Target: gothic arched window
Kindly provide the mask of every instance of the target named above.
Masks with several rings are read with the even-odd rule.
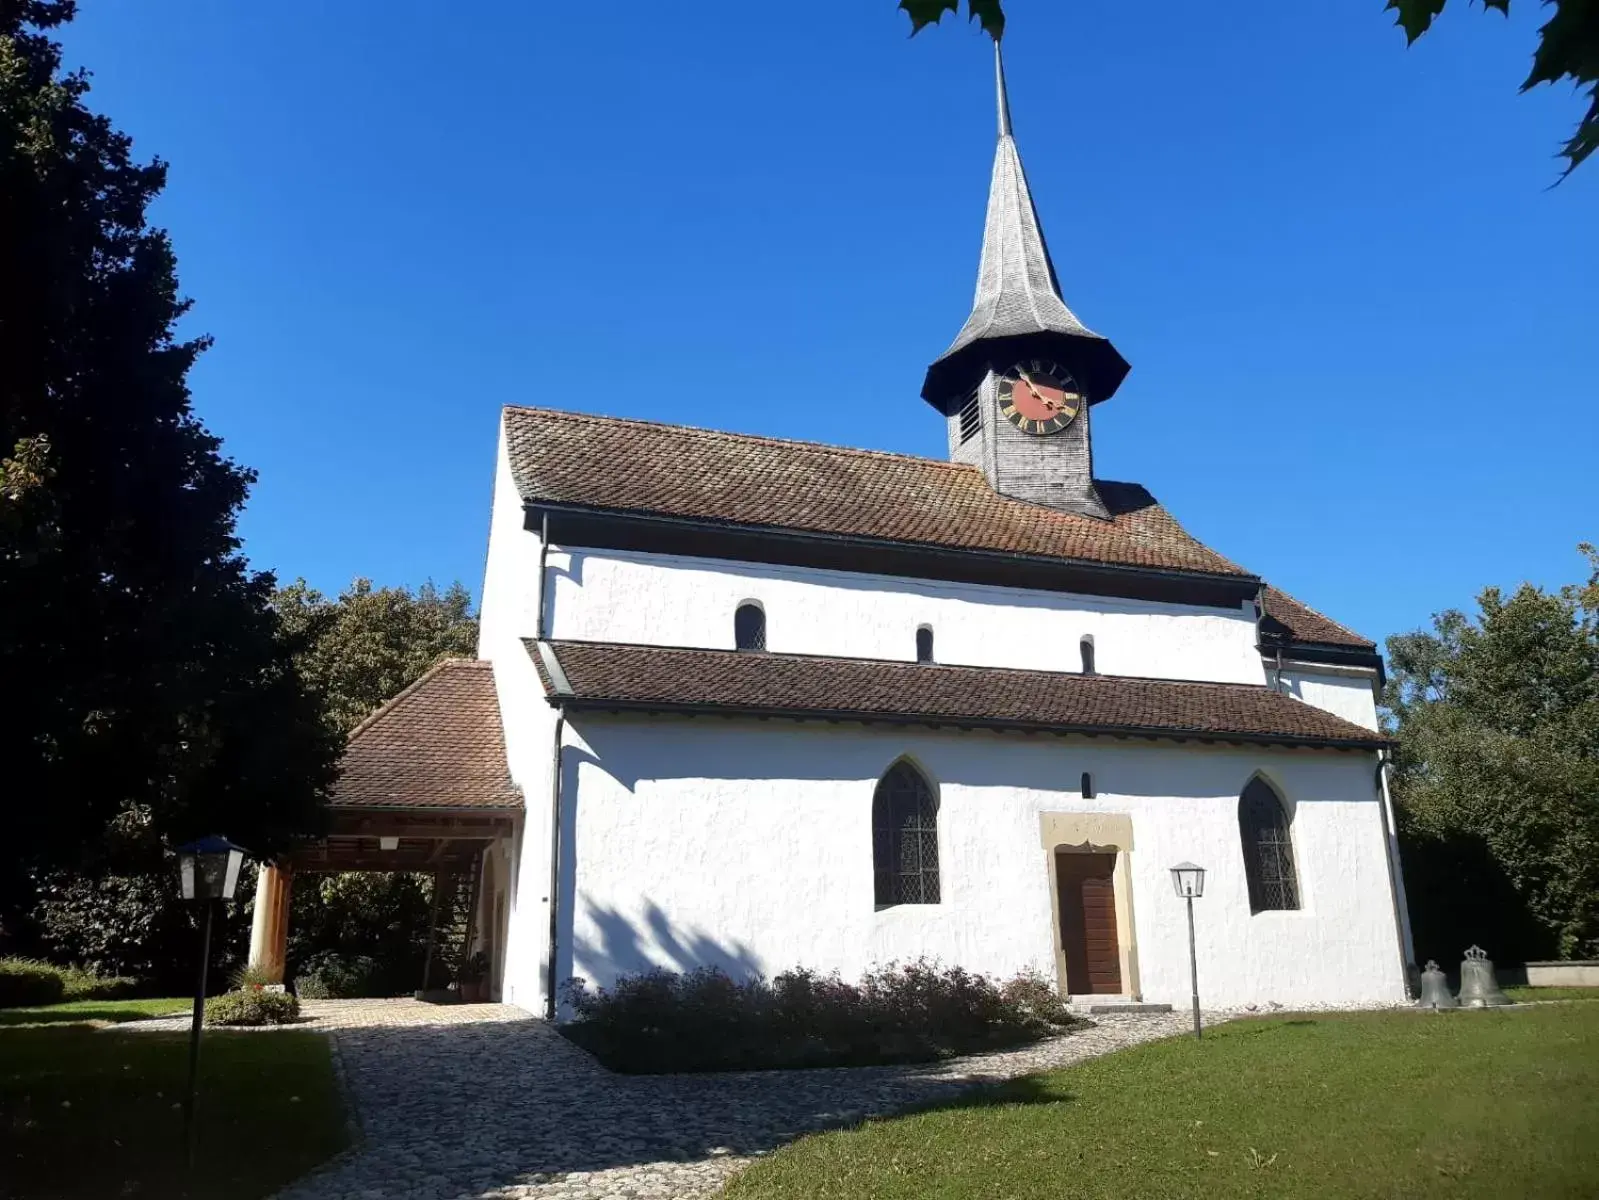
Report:
[[[762,651],[766,649],[766,624],[764,610],[755,602],[746,602],[739,605],[735,613],[735,645],[738,650],[751,651]]]
[[[932,904],[940,901],[937,819],[938,802],[930,784],[914,766],[903,760],[891,767],[878,783],[873,800],[872,818],[875,901],[878,907],[901,904]]]
[[[1288,819],[1283,803],[1275,790],[1263,778],[1255,777],[1245,787],[1239,802],[1239,824],[1251,908],[1252,912],[1298,909],[1299,902]]]
[[[934,644],[933,631],[930,626],[922,625],[916,631],[916,662],[921,663],[932,663],[934,659]]]
[[[1096,675],[1095,660],[1095,651],[1094,640],[1091,634],[1080,638],[1080,650],[1082,670],[1082,675]]]

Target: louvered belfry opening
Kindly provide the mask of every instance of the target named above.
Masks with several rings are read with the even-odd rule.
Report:
[[[1240,832],[1251,908],[1253,912],[1298,909],[1299,901],[1288,818],[1280,797],[1266,781],[1256,776],[1245,788],[1239,802]]]
[[[879,907],[902,904],[934,904],[940,902],[937,820],[938,801],[930,784],[912,764],[902,761],[895,764],[878,783],[873,799],[873,844],[876,903]]]

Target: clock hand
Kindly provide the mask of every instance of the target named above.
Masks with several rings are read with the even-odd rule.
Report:
[[[1065,403],[1052,401],[1043,396],[1025,373],[1018,371],[1018,376],[1025,384],[1039,402],[1052,412],[1059,412]]]

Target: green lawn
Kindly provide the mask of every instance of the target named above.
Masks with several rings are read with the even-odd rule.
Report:
[[[1510,986],[1502,989],[1508,997],[1517,1002],[1527,1002],[1553,1000],[1570,1000],[1599,999],[1599,987],[1548,987]]]
[[[159,999],[107,1000],[85,1000],[65,1002],[47,1006],[0,1009],[0,1027],[6,1026],[98,1022],[117,1023],[155,1017],[189,1013],[192,1008],[192,1000],[164,998]]]
[[[268,1195],[337,1152],[346,1143],[345,1122],[325,1037],[308,1031],[207,1032],[202,1046],[199,1151],[193,1175],[185,1169],[180,1106],[187,1072],[187,1035],[56,1026],[0,1028],[0,1196],[8,1200],[76,1200],[88,1197],[133,1197],[166,1200],[251,1200]]]
[[[1519,1010],[1321,1015],[1250,1020],[1219,1026],[1202,1041],[1171,1039],[1009,1085],[978,1100],[804,1139],[751,1167],[726,1193],[737,1200],[1062,1200],[1084,1197],[1438,1197],[1585,1197],[1599,1196],[1599,1005],[1571,1004]]]

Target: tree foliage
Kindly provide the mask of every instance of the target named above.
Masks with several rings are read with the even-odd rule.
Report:
[[[274,600],[286,644],[292,648],[298,670],[322,704],[328,721],[343,734],[443,658],[474,656],[477,642],[477,622],[471,611],[471,596],[458,581],[442,592],[429,582],[413,593],[402,587],[375,588],[369,579],[357,579],[333,601],[300,580],[278,591]]]
[[[467,592],[459,583],[442,592],[428,584],[413,593],[403,588],[378,588],[360,579],[333,601],[299,581],[276,592],[277,631],[284,651],[290,653],[330,735],[339,739],[379,704],[404,688],[441,657],[473,653],[477,628]],[[39,874],[32,916],[38,948],[56,960],[82,963],[104,973],[136,976],[151,986],[183,988],[189,969],[194,936],[192,914],[176,897],[173,873],[149,820],[139,811],[121,813],[97,852],[92,871],[58,870]],[[289,953],[292,968],[317,955],[368,955],[376,961],[371,985],[387,995],[410,989],[421,978],[431,881],[424,876],[375,872],[302,877],[294,886]],[[218,927],[214,957],[218,981],[242,964],[248,939],[247,903],[254,876],[248,871],[231,919]]]
[[[928,25],[938,23],[946,13],[958,15],[961,0],[900,0],[899,8],[907,13],[912,25],[912,36]],[[1003,36],[1005,21],[1001,0],[966,0],[968,18],[979,22],[984,30],[997,41]]]
[[[165,184],[166,164],[134,159],[130,139],[86,106],[89,77],[62,69],[60,47],[49,34],[75,14],[72,0],[0,0],[0,464],[0,670],[13,701],[0,728],[7,836],[0,840],[0,900],[15,895],[30,871],[90,860],[117,815],[131,812],[162,841],[219,831],[263,853],[315,829],[337,750],[276,635],[271,576],[250,571],[240,551],[234,523],[254,475],[229,459],[193,413],[186,377],[207,339],[178,334],[190,303],[179,295],[171,241],[146,220],[146,210]]]
[[[293,886],[288,955],[289,975],[296,979],[309,972],[329,976],[362,960],[358,992],[371,995],[401,995],[422,985],[433,880],[428,874],[397,872],[348,872],[297,878]]]
[[[1496,587],[1483,591],[1475,619],[1453,610],[1434,617],[1433,628],[1388,639],[1392,674],[1385,700],[1401,747],[1396,762],[1395,793],[1418,943],[1418,955],[1446,958],[1474,941],[1502,940],[1494,950],[1503,959],[1599,956],[1599,557],[1585,544],[1591,574],[1587,582],[1549,592],[1525,583],[1507,598]]]
[[[1590,106],[1559,154],[1567,160],[1566,175],[1599,147],[1599,3],[1594,0],[1544,0],[1555,12],[1539,31],[1539,42],[1533,56],[1531,70],[1519,89],[1524,92],[1539,84],[1570,79],[1577,89],[1586,88]],[[1443,10],[1447,0],[1388,0],[1386,8],[1396,12],[1396,20],[1411,44],[1424,34]],[[1511,0],[1479,0],[1485,9],[1495,9],[1508,17]]]
[[[1543,0],[1554,8],[1554,15],[1541,27],[1530,73],[1520,87],[1523,92],[1541,83],[1553,84],[1569,78],[1578,89],[1586,88],[1590,106],[1559,154],[1567,160],[1566,175],[1599,147],[1599,0]],[[1396,22],[1405,32],[1408,43],[1413,43],[1432,26],[1448,0],[1387,0],[1386,8],[1396,12]],[[899,0],[898,7],[909,15],[913,35],[949,14],[959,14],[961,0]],[[966,0],[968,18],[979,22],[996,41],[1002,37],[1006,23],[1002,0]],[[1508,16],[1510,0],[1480,0],[1485,9],[1493,8]]]

